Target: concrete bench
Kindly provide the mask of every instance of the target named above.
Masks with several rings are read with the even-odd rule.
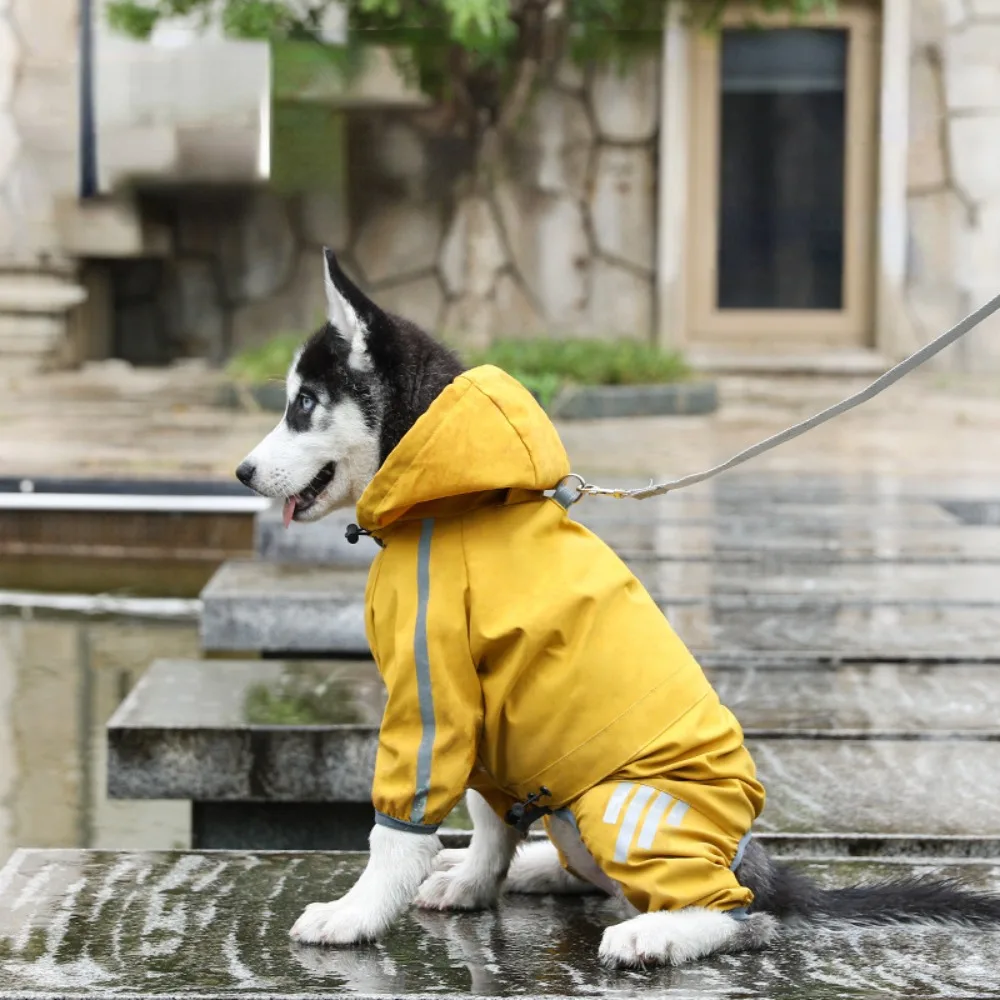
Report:
[[[372,817],[369,795],[385,691],[371,661],[157,661],[108,722],[108,791],[114,799],[191,799],[193,843],[196,847],[302,849],[364,848]],[[1000,800],[983,794],[1000,770],[1000,690],[994,666],[971,664],[930,667],[887,663],[830,665],[786,658],[766,667],[707,661],[705,671],[740,719],[769,797],[758,827],[761,833],[802,835],[808,847],[818,836],[844,843],[859,837],[868,846],[900,836],[946,843],[950,837],[995,837],[1000,829]]]
[[[624,973],[603,971],[596,959],[602,929],[617,919],[611,905],[599,896],[565,899],[506,896],[496,911],[464,915],[430,914],[412,909],[381,945],[329,950],[292,944],[286,933],[306,903],[338,897],[354,882],[366,859],[356,854],[128,853],[69,851],[19,851],[0,873],[0,999],[11,1000],[189,998],[310,998],[350,996],[508,996],[566,998],[589,994],[657,998],[762,998],[867,1000],[875,996],[1000,998],[1000,933],[949,926],[861,930],[843,925],[788,927],[769,952],[715,958],[680,969]],[[929,863],[911,859],[892,863],[836,860],[797,862],[809,875],[830,886],[913,873],[961,877],[980,890],[1000,891],[1000,869],[991,863]]]

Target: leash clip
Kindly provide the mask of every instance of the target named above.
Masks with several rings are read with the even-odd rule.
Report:
[[[507,812],[505,816],[505,822],[514,828],[524,836],[526,836],[532,824],[543,816],[552,813],[552,808],[538,805],[539,800],[546,797],[551,797],[551,791],[543,785],[538,792],[529,794],[524,801],[515,803]]]

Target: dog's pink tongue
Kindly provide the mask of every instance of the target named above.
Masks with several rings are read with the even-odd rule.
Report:
[[[285,502],[283,509],[283,516],[284,528],[288,528],[294,516],[296,509],[296,497],[290,497]]]

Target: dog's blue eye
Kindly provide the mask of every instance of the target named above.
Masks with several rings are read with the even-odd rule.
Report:
[[[307,412],[311,411],[315,404],[315,400],[312,396],[304,394],[300,394],[298,401],[300,407],[303,411]]]

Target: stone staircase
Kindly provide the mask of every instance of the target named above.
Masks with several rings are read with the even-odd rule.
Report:
[[[588,991],[683,997],[1000,997],[1000,933],[956,928],[794,928],[765,955],[725,958],[677,972],[618,977],[600,971],[594,957],[605,915],[601,900],[508,899],[497,913],[454,918],[416,913],[379,949],[324,951],[288,948],[284,935],[303,903],[340,894],[364,861],[357,855],[203,853],[214,847],[236,851],[362,849],[372,815],[368,795],[384,693],[363,637],[363,585],[374,545],[343,543],[344,518],[284,533],[270,511],[257,523],[257,558],[224,564],[203,593],[203,660],[155,662],[108,725],[110,796],[131,799],[191,800],[193,852],[113,855],[21,851],[0,878],[0,997],[65,995],[83,954],[102,969],[78,995],[150,994],[114,941],[127,940],[162,958],[157,991],[272,996],[459,994],[573,996]],[[950,874],[1000,892],[1000,808],[993,793],[1000,756],[1000,484],[730,476],[711,488],[642,503],[587,499],[573,511],[633,565],[741,721],[769,798],[756,832],[766,846],[828,885],[910,873]],[[459,844],[467,834],[449,827],[444,839]]]
[[[732,476],[710,491],[640,503],[589,498],[572,513],[607,540],[643,580],[741,722],[769,797],[757,828],[784,852],[861,854],[940,851],[950,856],[984,856],[1000,833],[1000,806],[980,794],[1000,765],[1000,525],[989,484],[967,484],[941,495],[930,485]],[[255,558],[223,564],[203,593],[202,641],[208,661],[155,663],[109,724],[109,794],[123,798],[182,798],[192,800],[196,847],[298,848],[343,845],[364,849],[370,817],[368,793],[384,696],[364,633],[363,587],[375,547],[367,538],[352,547],[343,537],[349,514],[285,532],[275,509],[258,516]],[[270,840],[250,844],[248,824],[269,831]]]

